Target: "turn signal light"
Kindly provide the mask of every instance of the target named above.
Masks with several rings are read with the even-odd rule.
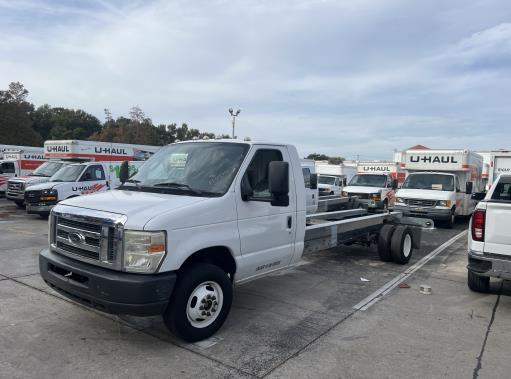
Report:
[[[484,240],[485,224],[485,210],[484,210],[478,209],[480,210],[475,210],[475,211],[472,216],[471,231],[472,235],[472,239],[475,241],[479,241],[483,242]]]

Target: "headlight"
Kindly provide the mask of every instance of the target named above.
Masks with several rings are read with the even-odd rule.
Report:
[[[396,203],[403,204],[405,204],[405,202],[403,198],[397,197],[396,199]]]
[[[442,207],[446,207],[450,208],[451,206],[451,201],[449,200],[440,200],[442,201],[438,201],[437,205]]]
[[[58,200],[58,195],[57,190],[51,189],[44,189],[46,190],[42,190],[41,195],[40,193],[39,200],[42,201],[54,201]]]
[[[158,268],[166,252],[166,233],[162,231],[158,232],[150,232],[127,230],[124,233],[124,268],[126,271],[147,273],[154,273]]]
[[[370,194],[370,199],[376,201],[380,201],[381,199],[381,194],[379,193],[372,193],[374,194]]]
[[[343,191],[342,194],[343,197],[348,197],[349,196],[348,192]]]

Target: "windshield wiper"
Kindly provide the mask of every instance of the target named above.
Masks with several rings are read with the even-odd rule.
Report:
[[[155,187],[172,187],[181,189],[185,189],[197,195],[201,195],[202,191],[193,188],[188,185],[183,183],[169,182],[163,182],[165,183],[160,183],[152,185]]]

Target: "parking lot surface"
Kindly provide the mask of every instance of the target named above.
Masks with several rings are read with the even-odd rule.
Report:
[[[39,276],[38,252],[47,245],[47,222],[36,216],[27,215],[5,199],[0,201],[0,378],[143,377],[280,377],[334,378],[401,377],[508,377],[511,370],[508,335],[511,330],[511,285],[494,282],[491,294],[474,294],[466,287],[466,220],[458,223],[453,230],[437,229],[424,231],[422,248],[415,252],[409,265],[401,266],[380,261],[375,250],[349,246],[308,255],[298,267],[236,288],[232,310],[225,324],[212,339],[193,344],[182,342],[169,334],[159,317],[143,318],[107,315],[83,307],[63,298],[46,286]],[[396,287],[380,297],[378,290],[393,281],[407,283],[409,288]],[[432,287],[432,295],[419,293],[421,283]],[[413,266],[413,272],[394,280]]]

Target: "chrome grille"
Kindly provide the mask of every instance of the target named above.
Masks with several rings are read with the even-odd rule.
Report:
[[[25,201],[28,203],[37,203],[39,202],[39,198],[41,194],[41,191],[26,191],[25,194]]]
[[[50,243],[53,250],[68,257],[96,265],[116,269],[121,269],[123,227],[126,217],[121,215],[60,205],[58,205],[50,217]],[[85,211],[91,215],[84,215]]]
[[[19,182],[14,182],[8,181],[8,184],[7,191],[12,194],[22,194],[24,191],[24,187],[23,183]]]
[[[406,204],[412,206],[428,207],[432,207],[436,205],[436,201],[435,200],[431,200],[413,199],[406,199]]]

